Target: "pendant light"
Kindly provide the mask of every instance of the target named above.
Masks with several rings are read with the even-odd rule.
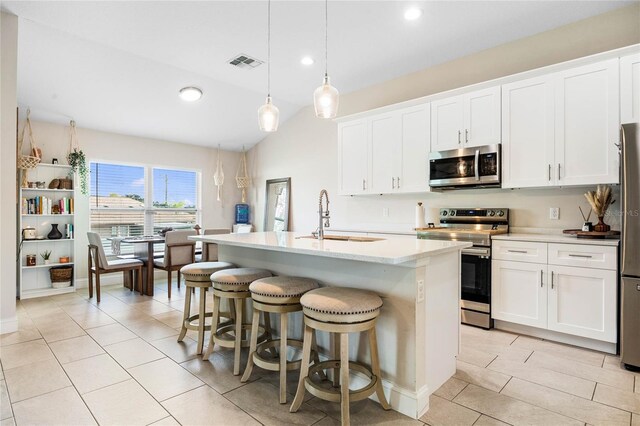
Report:
[[[271,25],[271,0],[268,0],[268,56],[267,60],[268,76],[268,92],[265,104],[260,107],[258,111],[258,116],[260,129],[265,132],[274,132],[278,129],[279,115],[279,110],[272,102],[270,94],[270,55],[271,49],[270,45]]]
[[[328,0],[325,0],[325,73],[322,85],[317,88],[314,92],[314,104],[316,116],[322,118],[332,118],[336,117],[339,103],[339,93],[337,89],[331,85],[327,70],[328,56]]]

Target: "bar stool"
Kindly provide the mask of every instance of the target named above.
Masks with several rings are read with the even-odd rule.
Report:
[[[241,347],[249,347],[249,342],[246,338],[245,332],[251,329],[252,325],[243,322],[244,312],[244,300],[252,297],[249,288],[250,284],[258,279],[271,277],[272,273],[264,269],[252,268],[235,268],[215,272],[210,277],[213,287],[213,302],[212,325],[208,348],[202,359],[207,359],[211,354],[215,344],[228,348],[234,348],[234,375],[240,375],[240,361]],[[219,324],[218,315],[222,298],[234,302],[236,315],[233,324]],[[261,341],[270,336],[270,322],[268,314],[264,314],[264,327],[259,327],[260,334],[257,339]],[[233,333],[233,338],[228,334]]]
[[[288,326],[288,314],[293,312],[302,311],[300,299],[305,293],[319,287],[317,282],[307,278],[283,276],[277,276],[255,280],[249,287],[253,303],[253,314],[249,356],[245,371],[241,379],[243,383],[248,380],[252,372],[254,364],[261,368],[271,371],[279,371],[279,399],[281,404],[286,403],[286,383],[287,371],[300,368],[301,360],[293,361],[287,361],[287,346],[302,348],[303,344],[302,340],[296,340],[287,338]],[[257,345],[259,318],[260,311],[267,315],[272,312],[280,314],[280,338],[267,340]],[[269,360],[260,355],[263,351],[272,350],[279,346],[279,360]],[[314,343],[312,352],[315,363],[320,363]]]
[[[211,282],[210,278],[211,274],[221,270],[235,268],[234,264],[226,262],[202,262],[198,263],[194,263],[184,266],[180,269],[180,273],[184,277],[186,290],[185,303],[183,314],[183,322],[180,334],[177,341],[181,342],[184,338],[188,330],[198,330],[197,354],[201,354],[203,350],[204,338],[204,332],[212,329],[210,325],[205,324],[207,317],[212,317],[212,312],[206,313],[206,292],[211,286]],[[191,302],[192,294],[196,288],[200,288],[199,297],[199,309],[197,314],[191,316]]]
[[[390,409],[383,391],[379,362],[375,327],[382,303],[381,298],[372,292],[358,289],[338,287],[326,287],[309,291],[299,300],[303,308],[305,324],[301,370],[296,395],[289,412],[297,412],[303,401],[305,389],[318,398],[341,403],[341,411],[342,425],[350,425],[349,402],[365,399],[375,392],[382,407],[386,410]],[[309,364],[314,330],[339,334],[339,358],[318,363],[310,368]],[[357,362],[349,361],[349,333],[368,331],[371,360],[371,368]],[[310,379],[312,375],[326,369],[339,369],[340,390],[322,388]],[[349,372],[350,368],[367,376],[370,380],[369,384],[358,390],[349,391]],[[336,385],[338,381],[334,372],[334,382]],[[337,351],[333,354],[337,358]]]

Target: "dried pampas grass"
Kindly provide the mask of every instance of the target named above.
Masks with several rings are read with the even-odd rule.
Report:
[[[608,209],[614,202],[611,189],[608,185],[598,185],[596,191],[589,191],[584,194],[592,209],[598,218],[603,217]]]

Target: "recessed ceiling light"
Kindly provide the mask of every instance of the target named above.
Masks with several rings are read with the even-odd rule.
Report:
[[[306,66],[310,66],[310,65],[314,64],[314,59],[309,56],[306,56],[301,59],[301,64]]]
[[[417,19],[421,17],[423,12],[422,9],[420,9],[416,7],[412,7],[412,8],[407,9],[404,14],[404,18],[409,21],[412,21]]]
[[[202,97],[203,93],[199,88],[195,87],[185,87],[181,89],[180,88],[179,94],[180,98],[185,101],[189,102],[193,102],[198,100]]]

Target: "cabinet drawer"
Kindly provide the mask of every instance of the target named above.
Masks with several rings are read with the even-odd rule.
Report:
[[[547,264],[547,243],[499,240],[494,240],[492,244],[492,258],[498,260],[506,260]]]
[[[550,265],[573,266],[602,269],[613,270],[617,270],[617,247],[606,246],[568,244],[562,244],[550,243],[548,249],[548,262]]]

